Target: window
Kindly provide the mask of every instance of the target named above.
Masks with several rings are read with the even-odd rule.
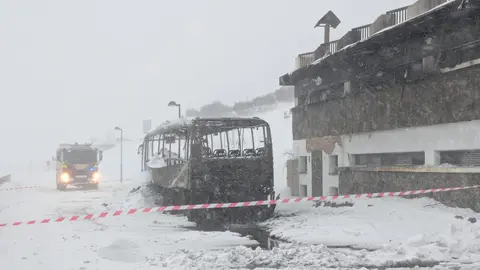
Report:
[[[358,166],[417,166],[425,164],[425,152],[405,152],[403,153],[389,153],[367,154],[360,154],[354,155],[355,165]]]
[[[300,185],[301,189],[300,189],[301,191],[300,197],[301,195],[301,197],[305,197],[308,196],[308,190],[307,185]]]
[[[449,164],[459,166],[480,166],[480,151],[478,150],[462,150],[458,151],[441,151],[439,152],[440,158],[440,164]]]
[[[307,173],[308,171],[308,167],[307,156],[300,156],[298,159],[299,164],[298,165],[298,172],[301,173]]]
[[[330,175],[334,175],[338,174],[338,155],[330,155],[329,158],[329,173]]]

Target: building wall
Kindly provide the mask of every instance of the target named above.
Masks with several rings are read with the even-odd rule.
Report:
[[[307,173],[300,173],[300,166],[297,167],[299,183],[300,187],[299,188],[299,196],[312,196],[312,169],[311,154],[306,149],[306,140],[301,140],[295,141],[294,139],[293,144],[293,155],[300,163],[299,158],[303,156],[307,157]],[[302,186],[307,186],[307,192],[305,195],[302,190]]]
[[[295,196],[299,196],[299,184],[298,165],[298,160],[296,159],[290,159],[288,160],[287,161],[287,186],[290,190],[290,195]]]
[[[344,193],[339,182],[339,174],[332,174],[330,167],[330,155],[338,155],[338,167],[351,167],[355,165],[351,155],[360,154],[385,153],[419,152],[421,151],[425,152],[425,166],[439,166],[438,151],[459,150],[480,150],[480,120],[461,122],[420,127],[363,133],[339,136],[340,142],[335,144],[331,152],[322,151],[322,195],[329,195],[329,191],[331,187],[340,187],[340,192]],[[305,156],[312,157],[307,148],[306,140],[298,140],[294,142],[294,148],[295,156]],[[308,174],[299,174],[301,185],[308,185],[310,195],[312,184],[312,172],[316,171],[316,168],[312,167],[312,162],[309,162]]]
[[[435,151],[460,150],[480,150],[480,120],[473,120],[447,124],[443,124],[419,127],[381,131],[340,136],[342,142],[342,146],[336,145],[333,154],[342,155],[341,163],[338,165],[342,167],[353,165],[347,155],[357,154],[380,153],[391,153],[402,152],[425,151],[425,165],[439,165],[435,158]]]
[[[323,194],[321,195],[326,196],[335,195],[337,194],[331,194],[329,190],[333,187],[339,188],[339,175],[337,174],[331,174],[330,171],[330,164],[329,155],[322,151],[323,153],[323,173]],[[339,159],[341,156],[343,155],[339,155]],[[338,160],[340,166],[340,159],[339,161]],[[342,163],[343,165],[343,160]]]
[[[312,191],[311,196],[322,196],[323,194],[323,174],[324,170],[323,165],[323,151],[319,150],[316,150],[311,152],[311,157],[312,179]]]
[[[350,94],[345,97],[307,105],[306,107],[297,107],[292,110],[293,132],[293,140],[299,140],[314,137],[318,137],[367,132],[400,128],[406,128],[480,119],[480,110],[476,109],[480,106],[480,92],[477,87],[480,83],[480,66],[474,66],[434,76],[408,85],[403,88],[399,85],[387,89],[377,90],[363,89],[354,94]],[[299,84],[295,88],[307,87]]]

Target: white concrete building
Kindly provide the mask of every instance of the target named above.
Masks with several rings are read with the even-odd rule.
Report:
[[[313,182],[312,149],[322,150],[322,195],[330,195],[332,188],[339,188],[339,179],[337,171],[338,167],[380,167],[384,170],[399,171],[403,167],[402,171],[432,172],[450,170],[454,167],[456,171],[480,172],[480,160],[480,120],[418,127],[413,128],[389,130],[338,136],[326,138],[317,138],[309,140],[297,140],[293,142],[293,152],[298,161],[299,189],[300,196],[313,196]],[[449,164],[450,168],[446,168],[445,164]]]

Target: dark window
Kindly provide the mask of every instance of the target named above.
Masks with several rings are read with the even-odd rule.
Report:
[[[333,175],[338,174],[338,155],[330,155],[329,158],[329,174]]]
[[[450,164],[460,166],[480,166],[480,150],[471,150],[467,151],[463,150],[461,151],[440,151],[440,163],[443,164],[447,163]]]
[[[417,166],[425,164],[425,152],[405,152],[403,153],[389,153],[367,154],[360,154],[354,155],[355,165],[358,166]]]
[[[64,159],[67,163],[78,164],[84,164],[97,162],[97,152],[92,150],[66,150],[64,153]]]
[[[308,167],[307,156],[300,156],[298,159],[299,164],[298,165],[298,172],[301,173],[307,173],[308,171]]]

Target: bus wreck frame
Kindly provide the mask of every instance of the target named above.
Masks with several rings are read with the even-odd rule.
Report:
[[[196,118],[191,120],[182,119],[172,122],[168,122],[152,130],[145,135],[143,144],[139,146],[138,153],[142,155],[142,171],[147,171],[151,183],[162,196],[161,205],[197,204],[223,202],[252,201],[270,199],[275,199],[273,173],[273,149],[270,126],[267,122],[259,118]],[[241,208],[217,209],[201,209],[191,210],[187,212],[188,219],[198,224],[216,222],[244,222],[265,220],[273,214],[276,205],[269,205]]]

